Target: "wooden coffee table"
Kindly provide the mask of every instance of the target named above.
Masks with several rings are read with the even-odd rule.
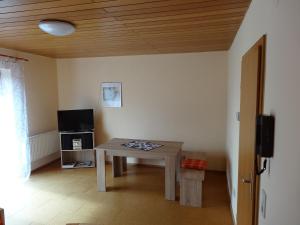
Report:
[[[122,146],[124,144],[134,140],[135,139],[124,139],[114,138],[108,142],[100,145],[96,147],[97,173],[97,179],[98,191],[102,192],[106,192],[106,176],[105,161],[106,155],[113,156],[113,177],[121,176],[126,169],[126,157],[131,157],[147,159],[160,159],[165,160],[165,198],[168,200],[175,200],[176,171],[179,172],[179,161],[183,142],[158,141],[146,140],[142,140],[163,145],[161,147],[148,151],[139,150]]]

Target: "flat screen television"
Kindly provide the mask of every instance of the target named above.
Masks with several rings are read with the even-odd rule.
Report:
[[[93,109],[82,109],[80,110],[59,110],[57,114],[58,118],[58,127],[59,131],[64,132],[74,132],[91,131],[95,128],[94,127]]]

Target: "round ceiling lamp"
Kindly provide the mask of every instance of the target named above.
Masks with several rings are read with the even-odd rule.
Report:
[[[54,20],[41,20],[39,24],[39,28],[43,31],[49,34],[56,36],[64,36],[69,35],[75,32],[75,25],[71,23],[66,21]]]

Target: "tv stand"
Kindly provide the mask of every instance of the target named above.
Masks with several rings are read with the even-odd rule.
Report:
[[[69,169],[72,168],[95,167],[96,162],[95,158],[94,139],[94,131],[82,131],[80,132],[60,132],[59,135],[60,140],[61,160],[61,167]]]

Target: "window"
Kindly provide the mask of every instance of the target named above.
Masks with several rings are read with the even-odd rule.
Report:
[[[30,171],[30,154],[28,142],[27,121],[24,80],[22,70],[22,66],[16,62],[0,59],[0,174],[1,180],[8,184],[17,181],[28,178]]]

